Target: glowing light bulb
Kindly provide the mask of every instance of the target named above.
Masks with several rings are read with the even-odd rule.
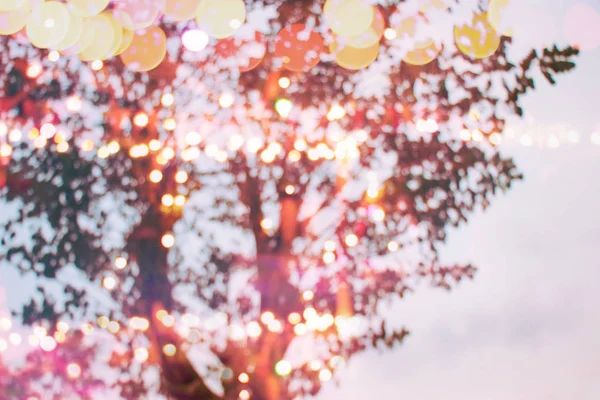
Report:
[[[249,400],[250,398],[250,392],[248,390],[244,389],[240,391],[239,395],[239,399],[242,400]]]
[[[282,329],[283,327],[280,321],[276,320],[272,320],[274,321],[270,321],[267,326],[269,331],[276,333],[278,333],[282,332]]]
[[[66,106],[67,110],[72,112],[76,112],[80,110],[82,105],[81,99],[79,97],[75,96],[71,96],[67,99]]]
[[[384,37],[388,40],[392,40],[396,38],[397,37],[397,33],[394,29],[390,28],[388,28],[384,30]]]
[[[126,268],[128,264],[128,262],[126,258],[122,257],[117,257],[114,262],[115,266],[117,269],[122,270]]]
[[[120,329],[120,325],[119,323],[115,321],[111,321],[108,326],[107,328],[109,332],[114,334],[118,333]]]
[[[349,247],[355,247],[358,243],[359,239],[358,238],[355,234],[350,234],[345,237],[345,244]]]
[[[105,288],[110,291],[115,289],[117,282],[115,278],[111,276],[108,276],[104,278],[102,283],[104,287]]]
[[[134,356],[135,358],[138,362],[142,363],[148,360],[149,356],[149,352],[148,349],[144,348],[138,348],[134,350]]]
[[[305,301],[312,301],[310,300],[314,299],[314,293],[312,291],[308,290],[306,291],[304,291],[302,296]]]
[[[329,264],[333,263],[336,259],[336,257],[334,253],[332,252],[325,252],[323,255],[323,260],[325,264]]]
[[[48,60],[52,62],[55,62],[59,60],[60,56],[59,52],[57,51],[51,51],[48,55]]]
[[[294,194],[296,190],[294,186],[292,185],[287,185],[285,188],[285,193],[289,195],[293,195]]]
[[[292,162],[296,162],[300,161],[301,157],[301,153],[300,152],[296,150],[292,150],[288,155],[288,159]]]
[[[96,60],[92,62],[91,65],[92,70],[97,71],[101,70],[103,67],[104,66],[103,61],[99,60]]]
[[[163,347],[163,353],[168,356],[171,357],[175,355],[177,351],[177,350],[176,346],[172,344],[168,344]]]
[[[174,118],[167,118],[163,123],[163,128],[168,131],[173,131],[175,130],[177,125],[176,122]]]
[[[390,241],[387,246],[388,251],[392,252],[396,252],[399,248],[399,244],[395,241]]]
[[[162,324],[167,327],[173,327],[175,323],[175,319],[174,317],[170,315],[165,315],[161,320]]]
[[[346,114],[346,110],[342,106],[335,104],[337,105],[333,105],[327,115],[327,118],[330,122],[342,119]]]
[[[66,322],[62,321],[61,321],[57,323],[56,327],[58,331],[64,333],[68,332],[70,328],[68,324]]]
[[[332,372],[328,369],[322,369],[319,374],[319,378],[322,382],[326,382],[332,379],[333,375]]]
[[[327,240],[324,244],[324,249],[329,252],[334,252],[336,249],[336,243],[332,240]]]
[[[238,381],[241,383],[248,383],[250,379],[248,374],[246,373],[241,373],[238,377]]]
[[[70,379],[78,379],[81,375],[81,368],[78,364],[74,363],[70,363],[69,365],[68,363],[66,370],[68,375]]]
[[[483,133],[479,130],[474,130],[471,135],[473,140],[477,142],[481,142],[482,141],[484,137]]]
[[[12,146],[6,143],[4,143],[0,145],[0,157],[10,157],[12,154],[12,150],[13,152]]]
[[[308,146],[305,140],[300,138],[301,139],[296,139],[294,143],[294,147],[296,150],[301,152],[306,150]]]
[[[209,42],[209,37],[205,32],[196,29],[192,29],[187,31],[183,33],[182,38],[182,42],[184,47],[188,50],[193,52],[197,52],[201,51],[206,48]]]
[[[218,100],[219,104],[222,108],[229,108],[233,106],[234,102],[234,96],[230,93],[222,93]]]
[[[175,99],[173,94],[169,93],[166,93],[162,95],[161,100],[161,104],[166,107],[168,107],[174,104]]]
[[[282,377],[290,375],[292,371],[292,366],[290,362],[286,360],[281,360],[275,364],[275,371],[277,375],[282,376]]]
[[[274,224],[272,220],[268,218],[264,218],[261,222],[261,226],[264,231],[269,231],[272,229],[273,229]]]
[[[187,200],[185,196],[180,194],[175,197],[174,202],[175,206],[179,207],[183,207],[185,205],[186,201]]]
[[[296,325],[301,322],[301,316],[299,313],[293,312],[288,317],[288,322],[293,325]]]
[[[166,194],[162,196],[161,201],[162,205],[166,207],[170,207],[173,206],[174,202],[174,197],[170,194]]]
[[[162,147],[162,143],[158,140],[154,139],[148,143],[148,148],[152,151],[158,151]]]
[[[135,114],[133,121],[136,126],[142,128],[147,126],[149,122],[149,118],[147,114],[143,112],[139,112]]]
[[[175,240],[174,236],[170,233],[166,233],[168,234],[163,235],[161,239],[161,243],[166,249],[173,247],[174,243],[175,245]]]
[[[153,170],[149,175],[149,177],[150,181],[154,183],[158,183],[163,179],[163,175],[161,171],[157,170]]]
[[[191,146],[195,146],[201,143],[202,139],[201,135],[197,132],[190,132],[186,135],[185,140],[187,145]]]
[[[285,89],[289,88],[291,84],[291,82],[289,78],[287,77],[281,77],[278,81],[280,88]]]
[[[26,73],[29,78],[36,78],[41,74],[42,70],[42,68],[40,64],[35,63],[28,66]]]
[[[259,324],[255,321],[253,321],[248,324],[247,329],[247,333],[249,337],[254,338],[259,338],[262,333],[262,329]]]
[[[49,123],[46,123],[41,126],[39,131],[41,135],[47,139],[52,138],[56,133],[56,128],[53,124]]]
[[[502,142],[502,137],[499,133],[495,132],[489,136],[489,140],[492,145],[497,146],[501,144]]]
[[[178,171],[175,176],[175,178],[176,182],[182,184],[188,181],[188,176],[187,172],[183,171]]]
[[[50,352],[56,349],[57,345],[56,341],[50,336],[46,336],[40,339],[40,347],[43,351],[48,352]]]
[[[281,118],[287,118],[290,114],[293,109],[293,104],[289,99],[281,98],[276,101],[275,105],[275,109],[278,114],[279,114]]]

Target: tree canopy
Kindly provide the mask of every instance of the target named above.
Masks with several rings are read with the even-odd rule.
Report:
[[[243,19],[233,19],[238,1],[175,1],[170,5],[148,0],[136,4],[163,15],[137,31],[144,18],[114,1],[98,9],[119,23],[110,47],[124,49],[120,56],[94,57],[98,48],[80,48],[83,33],[66,49],[59,48],[69,36],[52,45],[29,26],[0,38],[0,192],[4,198],[0,269],[14,268],[24,277],[34,276],[35,290],[25,290],[28,299],[12,318],[38,330],[29,338],[35,347],[24,366],[0,365],[0,398],[92,398],[92,393],[113,390],[123,399],[160,398],[158,393],[173,399],[296,399],[316,393],[351,356],[373,347],[391,347],[403,341],[409,331],[389,324],[380,316],[381,303],[402,297],[421,280],[446,289],[476,273],[473,265],[445,265],[437,253],[450,228],[466,221],[473,209],[488,206],[493,196],[522,178],[513,161],[498,153],[506,118],[523,113],[518,103],[540,74],[553,84],[556,74],[573,70],[574,47],[533,49],[524,60],[510,60],[511,39],[491,17],[495,1],[474,7],[462,1],[378,1],[369,6],[353,0],[245,1]],[[99,39],[103,20],[89,14],[83,18]],[[365,28],[352,7],[362,7],[372,14]],[[230,24],[218,25],[222,14],[198,10],[224,10]],[[128,11],[132,17],[132,28],[117,17]],[[194,5],[196,20],[182,11]],[[70,0],[74,5],[103,2]]]

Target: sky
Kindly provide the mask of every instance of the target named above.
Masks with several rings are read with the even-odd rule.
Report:
[[[559,148],[522,146],[516,139],[503,144],[503,152],[514,157],[526,178],[506,194],[497,197],[490,208],[473,216],[468,224],[451,233],[442,257],[447,261],[472,262],[480,268],[474,280],[461,283],[452,293],[422,286],[415,293],[389,310],[390,319],[409,328],[411,334],[402,346],[393,351],[370,352],[352,359],[339,377],[339,386],[332,384],[321,393],[319,400],[332,399],[358,400],[367,398],[421,400],[439,398],[447,400],[595,400],[600,398],[600,346],[597,333],[600,329],[600,292],[597,287],[600,277],[598,246],[600,238],[600,214],[597,209],[600,192],[600,146],[590,144],[590,134],[598,127],[597,97],[600,92],[600,81],[597,76],[600,65],[600,48],[582,52],[575,72],[559,78],[557,87],[543,84],[523,102],[529,124],[521,128],[535,130],[544,139],[564,129],[577,131],[581,137],[578,144],[563,143]],[[522,35],[516,38],[519,45],[566,41],[560,22],[568,8],[576,1],[543,1],[545,18],[530,21],[531,36]],[[600,2],[586,2],[599,11]],[[517,136],[528,133],[516,131]]]
[[[421,285],[415,293],[386,311],[392,323],[406,326],[411,332],[405,343],[394,351],[370,351],[351,360],[337,376],[339,382],[327,385],[317,399],[358,400],[367,398],[421,400],[442,397],[446,400],[597,400],[600,396],[600,351],[597,333],[600,329],[600,314],[596,310],[600,297],[596,286],[600,279],[600,263],[596,254],[600,237],[600,214],[597,209],[600,181],[596,177],[600,169],[600,146],[591,144],[590,135],[598,127],[597,96],[600,91],[600,47],[582,52],[576,72],[559,77],[556,88],[540,82],[537,91],[525,98],[526,123],[515,123],[517,138],[505,141],[503,153],[514,156],[526,178],[509,192],[497,197],[488,210],[476,213],[467,224],[451,233],[442,257],[448,262],[472,262],[480,268],[474,280],[461,283],[451,293]],[[575,1],[562,0],[521,0],[534,5],[538,13],[520,26],[516,43],[523,49],[556,41],[564,43],[563,19]],[[558,149],[545,146],[524,147],[518,140],[529,130],[535,130],[542,143],[557,131],[573,130],[579,133],[579,143],[562,143]],[[600,0],[583,2],[600,11]]]

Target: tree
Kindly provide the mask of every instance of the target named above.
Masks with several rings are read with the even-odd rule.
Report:
[[[293,399],[318,392],[338,366],[355,354],[375,346],[391,347],[403,341],[408,331],[388,325],[377,313],[382,302],[404,296],[418,280],[448,289],[476,272],[473,265],[442,265],[436,252],[450,227],[459,225],[475,207],[486,207],[496,192],[506,190],[521,176],[512,160],[501,156],[496,149],[507,115],[522,112],[517,101],[534,86],[532,76],[537,69],[553,84],[555,74],[572,70],[576,48],[534,50],[517,65],[508,61],[511,39],[494,32],[479,8],[473,21],[486,29],[456,30],[458,45],[414,41],[413,29],[447,8],[442,2],[426,1],[412,18],[402,19],[403,2],[381,1],[376,16],[391,30],[376,29],[377,41],[357,56],[340,56],[346,47],[325,26],[321,0],[294,2],[265,0],[248,2],[248,21],[266,21],[259,35],[245,25],[234,38],[214,41],[205,52],[191,52],[178,44],[189,24],[160,22],[159,28],[172,43],[165,60],[154,70],[133,73],[124,56],[88,64],[71,55],[53,61],[47,51],[24,43],[19,34],[2,38],[2,149],[1,192],[17,211],[4,228],[1,259],[24,275],[36,275],[39,291],[14,315],[27,325],[45,328],[38,338],[47,344],[32,355],[21,385],[0,380],[0,397],[21,398],[55,390],[86,398],[75,386],[85,377],[88,387],[114,386],[124,399],[157,398],[156,390],[173,399],[251,398],[264,400]],[[102,339],[114,346],[108,366],[120,373],[112,381],[96,379],[90,372]],[[74,379],[60,379],[48,388],[27,377],[49,374],[66,375]],[[359,68],[370,48],[377,60],[366,68]],[[287,361],[300,340],[305,354]],[[193,354],[215,355],[204,363],[191,359]],[[160,388],[150,377],[160,366]],[[6,367],[3,375],[18,376],[21,372]],[[335,41],[326,55],[322,40]],[[459,36],[471,38],[470,48]]]

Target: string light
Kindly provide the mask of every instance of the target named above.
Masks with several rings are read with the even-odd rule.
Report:
[[[184,171],[178,171],[175,176],[175,181],[180,184],[183,184],[187,182],[188,178],[188,174]]]
[[[117,284],[117,282],[115,278],[111,276],[108,276],[103,279],[103,287],[110,291],[114,290]]]
[[[147,126],[149,122],[149,118],[147,114],[143,112],[139,112],[135,114],[133,121],[135,126],[142,128]]]
[[[42,70],[41,64],[35,63],[28,66],[26,73],[29,78],[36,78],[41,74]]]
[[[157,151],[162,147],[162,143],[158,140],[154,139],[148,143],[148,148],[152,151],[156,152]]]
[[[241,383],[245,384],[249,382],[249,375],[246,373],[241,373],[238,377],[238,381]]]
[[[219,105],[223,108],[230,108],[234,103],[234,98],[232,94],[230,93],[223,93],[219,98],[218,103],[219,101]]]
[[[292,366],[290,362],[286,360],[279,360],[275,365],[275,371],[277,375],[284,377],[290,375],[292,371]]]
[[[176,128],[176,124],[177,126],[175,119],[171,118],[167,118],[163,123],[163,128],[168,131],[174,131]]]
[[[47,352],[51,352],[56,349],[57,345],[56,341],[52,337],[48,336],[44,336],[40,341],[40,347],[43,351]]]
[[[314,299],[314,293],[312,291],[308,290],[306,291],[304,291],[302,296],[305,301],[312,301],[310,300]]]
[[[175,239],[173,235],[170,233],[166,233],[168,234],[163,235],[161,239],[161,243],[164,247],[168,249],[172,247],[175,243]]]
[[[323,382],[327,382],[332,379],[333,375],[331,371],[328,369],[324,369],[320,371],[319,375],[319,379]]]
[[[186,202],[186,198],[185,196],[180,194],[175,197],[174,202],[175,206],[179,207],[183,207],[184,206]]]
[[[142,363],[148,360],[149,356],[149,352],[148,349],[144,348],[138,348],[134,350],[134,356],[135,358],[138,362]]]
[[[163,175],[161,171],[157,170],[153,170],[149,175],[149,177],[150,181],[154,183],[158,183],[163,179]]]
[[[111,321],[108,325],[108,327],[107,328],[109,332],[114,334],[118,333],[120,329],[120,325],[119,323],[115,321]]]
[[[293,325],[296,325],[301,322],[301,316],[299,313],[293,312],[295,313],[291,313],[288,317],[288,322]]]
[[[161,100],[161,104],[166,107],[172,106],[174,104],[175,100],[174,95],[170,93],[166,93],[162,95]]]
[[[76,112],[80,110],[82,105],[81,99],[77,96],[71,96],[67,99],[66,104],[67,111]]]
[[[170,194],[166,194],[162,196],[161,201],[162,205],[166,207],[170,207],[173,206],[174,202],[174,199],[172,195]]]
[[[394,40],[397,36],[397,34],[395,30],[391,28],[386,28],[384,31],[384,37],[388,40]]]
[[[259,337],[262,333],[262,329],[259,324],[255,321],[253,321],[248,324],[247,328],[247,332],[248,336],[255,339]]]
[[[66,369],[68,375],[70,379],[78,379],[81,375],[81,369],[79,365],[75,363],[72,363],[68,364]]]
[[[294,326],[294,331],[295,335],[300,336],[302,336],[306,334],[307,332],[307,328],[305,324],[301,323],[298,324]]]
[[[95,71],[98,71],[102,69],[104,65],[102,61],[100,60],[96,60],[91,63],[91,69]]]
[[[191,29],[193,30],[188,30],[182,34],[182,43],[184,47],[188,50],[193,52],[197,52],[201,51],[206,48],[209,42],[209,38],[207,34],[201,30]]]
[[[350,234],[345,237],[345,244],[349,247],[351,248],[356,246],[358,243],[358,237],[354,234]]]
[[[126,268],[128,264],[128,262],[126,258],[122,257],[117,257],[114,262],[115,266],[117,269],[122,270]]]
[[[389,242],[387,246],[388,251],[392,252],[396,252],[399,248],[399,244],[395,241],[394,242],[393,240]]]
[[[60,56],[59,52],[57,51],[51,51],[48,55],[48,60],[52,62],[56,62],[59,60]]]
[[[250,398],[250,392],[248,390],[244,389],[240,391],[239,395],[239,399],[242,400],[249,400]]]
[[[287,77],[282,77],[278,80],[278,84],[282,89],[286,89],[290,87],[291,83],[290,79]]]
[[[163,353],[168,356],[171,357],[175,355],[177,351],[177,350],[176,346],[172,344],[168,344],[163,347]]]

